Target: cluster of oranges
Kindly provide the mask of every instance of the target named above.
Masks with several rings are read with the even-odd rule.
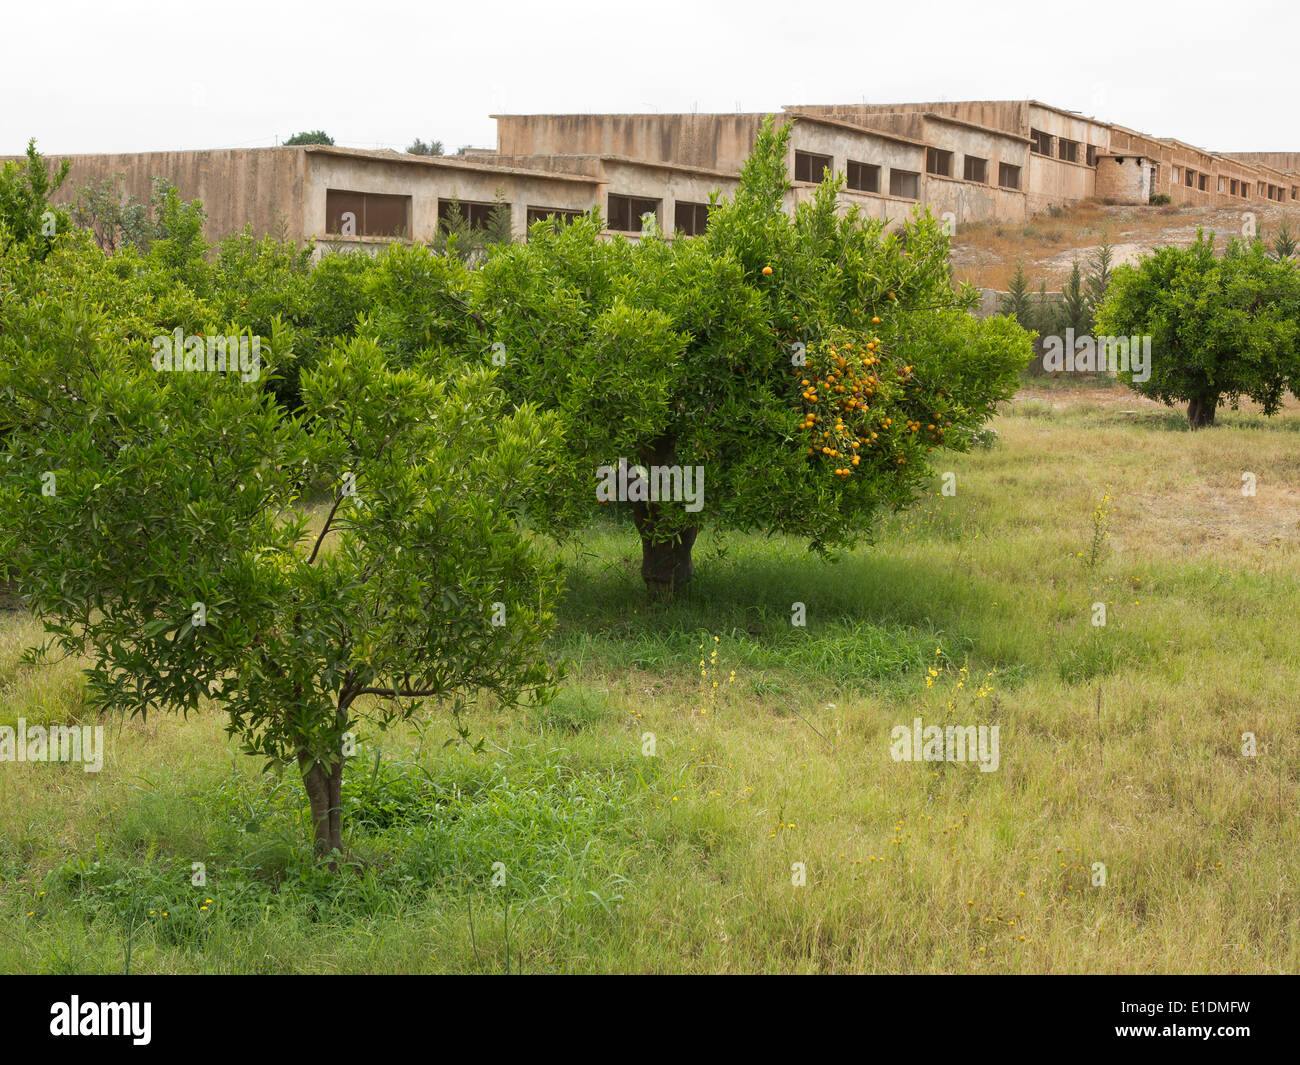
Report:
[[[892,416],[879,416],[887,402],[905,399],[907,387],[913,383],[913,366],[887,367],[879,338],[872,336],[864,342],[841,339],[818,352],[811,352],[808,365],[792,370],[798,378],[803,406],[795,411],[803,416],[799,427],[811,436],[807,454],[835,460],[831,475],[848,480],[870,450],[898,466],[906,465],[907,457],[894,449]],[[907,439],[914,433],[927,442],[926,451],[942,443],[944,431],[939,422],[913,416],[906,418]]]
[[[879,440],[879,432],[867,428],[867,414],[882,396],[886,387],[879,337],[872,337],[863,345],[846,339],[828,347],[825,370],[814,369],[811,365],[794,371],[810,375],[800,378],[801,396],[805,403],[801,428],[811,433],[813,445],[808,448],[808,456],[822,455],[843,462],[832,470],[834,476],[845,480],[862,461],[860,452],[873,446]],[[892,418],[886,417],[878,423],[881,430],[892,429]],[[912,371],[910,365],[898,371],[899,380],[906,380]]]

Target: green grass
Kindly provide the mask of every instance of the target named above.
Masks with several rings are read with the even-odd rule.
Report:
[[[466,719],[483,752],[443,743],[455,733],[447,719],[430,715],[388,734],[364,731],[344,789],[351,864],[332,875],[311,859],[302,786],[234,753],[215,715],[107,722],[108,759],[98,775],[73,766],[0,764],[0,970],[23,972],[381,972],[455,971],[1293,972],[1299,970],[1300,748],[1294,699],[1300,529],[1300,415],[1227,414],[1217,429],[1189,435],[1176,414],[1141,408],[1120,392],[1061,404],[1018,399],[998,421],[995,446],[938,460],[933,495],[881,524],[874,544],[824,561],[789,539],[705,534],[697,546],[697,581],[674,603],[649,603],[639,587],[639,548],[626,525],[597,525],[564,553],[570,584],[549,653],[572,669],[555,703],[510,717],[479,706]],[[39,634],[29,617],[0,613],[0,722],[89,720],[75,663],[29,668],[18,657]],[[998,724],[1001,767],[892,761],[889,731],[920,716],[928,723]],[[1113,514],[1093,566],[1094,508],[1108,490]],[[1258,496],[1241,496],[1241,472],[1256,473]],[[956,474],[956,496],[938,494],[943,471]],[[1106,627],[1090,624],[1094,602],[1107,604]],[[805,604],[806,626],[791,625],[793,603]],[[192,885],[193,862],[205,864],[206,885]],[[1246,732],[1256,736],[1257,756],[1241,754]],[[1095,862],[1105,864],[1106,886],[1093,886]]]

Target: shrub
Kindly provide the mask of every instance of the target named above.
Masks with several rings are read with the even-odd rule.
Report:
[[[375,257],[362,253],[323,254],[307,275],[305,297],[307,319],[314,333],[323,338],[350,337],[356,330],[359,317],[371,306],[367,292],[370,276],[379,266]]]
[[[50,206],[49,199],[65,181],[72,163],[65,159],[52,173],[44,159],[36,150],[34,137],[27,145],[25,164],[11,161],[0,167],[0,252],[12,241],[26,246],[33,257],[43,259],[49,252],[57,235],[68,231],[71,224],[68,211]]]

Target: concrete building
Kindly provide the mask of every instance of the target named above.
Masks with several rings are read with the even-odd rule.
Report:
[[[154,177],[170,180],[185,198],[201,198],[207,211],[210,240],[252,225],[254,231],[362,249],[400,239],[431,240],[457,204],[471,226],[485,226],[494,210],[508,210],[512,232],[522,239],[531,223],[550,216],[561,222],[598,208],[610,233],[637,237],[650,225],[669,236],[698,234],[706,224],[711,193],[730,194],[766,115],[732,114],[497,115],[497,148],[466,150],[456,157],[431,157],[323,146],[72,156],[72,171],[60,195],[66,202],[85,184],[119,177],[125,195],[147,201]],[[1178,205],[1213,206],[1296,202],[1300,197],[1300,152],[1218,154],[1032,100],[788,106],[774,117],[790,128],[788,210],[811,197],[826,170],[845,177],[840,203],[894,224],[921,205],[955,223],[1026,220],[1036,213],[1088,199],[1140,205],[1163,193]]]

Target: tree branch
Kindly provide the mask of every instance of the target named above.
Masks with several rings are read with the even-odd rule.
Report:
[[[336,497],[333,505],[320,534],[317,539],[307,563],[309,566],[314,563],[323,541],[330,530],[331,523],[344,497],[341,493]]]
[[[314,563],[322,543],[331,528],[331,523],[344,497],[341,493],[335,499],[334,503],[308,560],[308,565]],[[398,430],[392,429],[387,435],[380,445],[371,461],[377,463]]]
[[[427,689],[413,690],[407,689],[399,690],[391,688],[369,687],[363,687],[353,690],[353,695],[371,694],[391,698],[420,698],[438,695],[443,693],[443,689]]]

